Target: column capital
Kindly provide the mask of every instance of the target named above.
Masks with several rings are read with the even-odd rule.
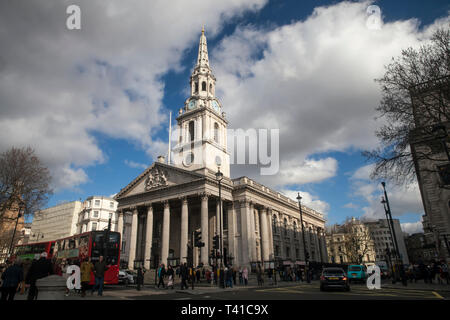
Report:
[[[199,195],[200,198],[201,196],[202,201],[205,201],[206,199],[206,202],[211,195],[212,194],[204,192],[202,193],[197,194]]]
[[[169,208],[170,208],[169,201],[170,200],[165,200],[163,201],[164,207],[164,209]]]
[[[179,196],[178,199],[179,200],[183,203],[181,204],[188,204],[188,201],[187,196]]]
[[[241,208],[244,207],[249,207],[250,205],[250,204],[249,200],[245,199],[241,200],[238,200],[239,204]]]

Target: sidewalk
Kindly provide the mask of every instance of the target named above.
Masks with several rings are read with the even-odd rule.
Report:
[[[397,282],[393,285],[391,281],[386,281],[381,283],[381,288],[391,288],[395,289],[412,290],[418,290],[439,291],[443,291],[450,292],[450,285],[444,284],[440,284],[436,283],[428,284],[424,283],[422,279],[416,283],[414,283],[408,282],[407,286],[403,286],[402,282]]]

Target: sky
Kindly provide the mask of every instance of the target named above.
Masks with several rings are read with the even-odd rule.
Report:
[[[231,165],[231,177],[247,176],[294,199],[300,191],[304,204],[325,214],[328,225],[342,222],[349,216],[371,219],[384,218],[380,181],[372,181],[369,177],[372,166],[361,155],[361,151],[378,147],[378,141],[374,133],[383,123],[383,119],[376,119],[375,109],[381,97],[379,85],[373,80],[383,75],[385,65],[403,49],[427,44],[434,29],[450,23],[450,4],[446,1],[317,1],[244,0],[222,1],[99,1],[4,0],[0,5],[0,153],[12,147],[31,146],[51,172],[54,193],[48,203],[49,207],[65,201],[83,200],[92,195],[113,196],[154,162],[157,155],[167,155],[169,112],[173,112],[172,123],[176,125],[175,116],[189,95],[189,78],[196,61],[201,27],[205,25],[210,65],[217,79],[216,94],[222,104],[231,129],[279,129],[280,168],[274,175],[261,175],[261,165]],[[420,232],[423,208],[417,183],[405,186],[387,185],[392,214],[401,221],[403,230],[409,233]],[[69,15],[65,9],[75,3],[81,10],[81,30],[69,30],[66,25]],[[379,11],[368,10],[369,6],[377,6]]]

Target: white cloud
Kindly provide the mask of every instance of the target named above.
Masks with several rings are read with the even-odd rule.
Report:
[[[328,203],[319,199],[318,196],[310,194],[310,193],[302,191],[299,191],[300,195],[302,198],[301,203],[305,206],[315,210],[325,215],[328,214],[330,207]],[[279,192],[295,201],[297,201],[298,191],[286,189],[283,189]]]
[[[419,222],[407,223],[402,223],[401,226],[402,231],[403,231],[409,234],[419,233],[423,232],[423,226],[421,221],[417,221]]]
[[[217,34],[225,21],[248,10],[257,10],[264,5],[265,0],[211,2],[207,1],[120,1],[76,1],[81,9],[81,30],[67,30],[66,25],[66,8],[72,1],[36,1],[25,3],[15,1],[0,2],[0,42],[2,46],[0,61],[0,125],[1,129],[0,152],[12,147],[30,145],[49,167],[54,178],[53,184],[57,189],[72,188],[89,180],[84,168],[106,161],[106,155],[92,133],[100,133],[108,137],[126,139],[147,152],[150,157],[167,151],[166,143],[153,138],[166,120],[168,112],[162,102],[165,87],[160,77],[170,70],[181,70],[180,61],[185,50],[198,43],[202,23],[207,25],[207,34],[211,37]]]
[[[265,27],[258,28],[252,25],[238,26],[233,34],[223,39],[217,47],[212,48],[210,61],[218,80],[217,91],[233,128],[271,128],[280,129],[280,171],[276,177],[257,177],[253,167],[232,166],[232,175],[248,175],[269,185],[271,180],[273,185],[315,182],[319,182],[334,176],[337,169],[337,162],[331,158],[319,161],[319,165],[313,168],[309,166],[311,159],[323,152],[344,151],[351,149],[365,149],[377,146],[378,141],[373,132],[383,123],[375,120],[375,109],[380,99],[380,89],[374,79],[383,76],[385,66],[393,56],[398,56],[404,48],[419,45],[429,38],[432,27],[419,31],[417,20],[395,21],[382,24],[381,30],[369,30],[366,25],[366,10],[370,2],[342,2],[326,7],[319,7],[306,19],[272,29]]]
[[[146,169],[148,168],[148,165],[140,163],[139,163],[126,159],[124,162],[125,164],[131,168],[135,168]]]

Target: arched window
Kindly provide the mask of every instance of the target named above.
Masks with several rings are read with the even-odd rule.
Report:
[[[218,143],[219,143],[219,125],[216,123],[214,123],[214,141]]]
[[[204,80],[202,83],[202,91],[206,91],[206,83]]]
[[[273,234],[277,234],[277,218],[275,214],[274,214],[272,218],[272,230]]]
[[[194,141],[194,121],[190,121],[189,124],[189,141]]]
[[[212,93],[212,83],[210,83],[209,92]]]
[[[195,81],[195,88],[194,92],[197,93],[198,93],[199,86],[197,81],[196,83]]]

